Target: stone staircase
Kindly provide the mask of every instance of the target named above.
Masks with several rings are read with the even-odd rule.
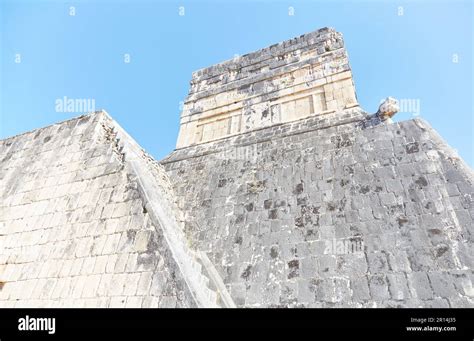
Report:
[[[212,308],[225,307],[236,307],[233,302],[217,272],[205,253],[192,250],[184,232],[181,213],[177,206],[171,182],[162,167],[149,155],[114,121],[104,112],[104,123],[111,129],[122,154],[125,166],[130,173],[135,176],[139,191],[143,198],[145,207],[150,217],[155,223],[155,227],[161,227],[164,237],[187,285],[198,307]],[[206,274],[211,274],[212,282]]]

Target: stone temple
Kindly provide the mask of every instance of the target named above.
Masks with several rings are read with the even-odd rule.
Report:
[[[341,33],[325,28],[195,72],[182,113],[176,149],[160,162],[155,161],[103,110],[0,141],[0,307],[473,307],[474,174],[427,122],[418,118],[393,124],[390,119],[398,109],[397,102],[389,97],[374,114],[368,114],[359,106]]]

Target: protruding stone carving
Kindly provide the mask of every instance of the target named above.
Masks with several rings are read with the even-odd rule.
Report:
[[[392,123],[391,117],[392,118],[399,110],[399,105],[398,100],[392,97],[387,97],[380,105],[376,115],[382,121],[387,121],[387,123]]]

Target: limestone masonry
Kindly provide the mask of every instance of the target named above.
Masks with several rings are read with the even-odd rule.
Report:
[[[322,29],[294,39],[194,72],[191,82],[191,88],[183,109],[177,148],[207,142],[277,124],[305,118],[314,115],[319,115],[357,106],[354,87],[346,53],[341,34],[331,29]]]
[[[0,307],[474,307],[473,270],[474,173],[427,123],[419,118],[393,124],[390,118],[398,111],[397,101],[389,97],[374,115],[368,114],[358,106],[347,55],[340,32],[325,28],[195,72],[182,114],[177,148],[159,163],[152,158],[105,112],[97,112],[0,141]]]

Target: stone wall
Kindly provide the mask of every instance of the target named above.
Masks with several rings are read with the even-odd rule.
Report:
[[[177,150],[162,161],[173,181],[178,201],[188,223],[186,231],[194,247],[207,251],[238,306],[247,307],[472,307],[474,187],[472,173],[428,124],[420,119],[365,128],[365,114],[356,109],[336,113],[325,118],[315,117],[262,129],[226,139]]]
[[[277,124],[296,120],[315,115],[322,115],[358,105],[347,56],[343,43],[342,35],[332,29],[325,28],[213,66],[194,72],[189,94],[185,101],[181,119],[177,148],[207,142]]]
[[[103,112],[75,119],[0,141],[0,307],[190,307],[198,305],[166,240],[165,231],[158,220],[150,215],[149,204],[139,189],[139,180],[127,159],[130,155],[126,154],[114,128],[114,123]]]
[[[427,123],[418,119],[393,124],[377,115],[368,115],[358,106],[342,37],[332,29],[323,29],[196,72],[182,115],[178,148],[158,164],[105,112],[94,113],[0,141],[0,307],[213,307],[217,306],[264,307],[473,307],[474,174]]]

